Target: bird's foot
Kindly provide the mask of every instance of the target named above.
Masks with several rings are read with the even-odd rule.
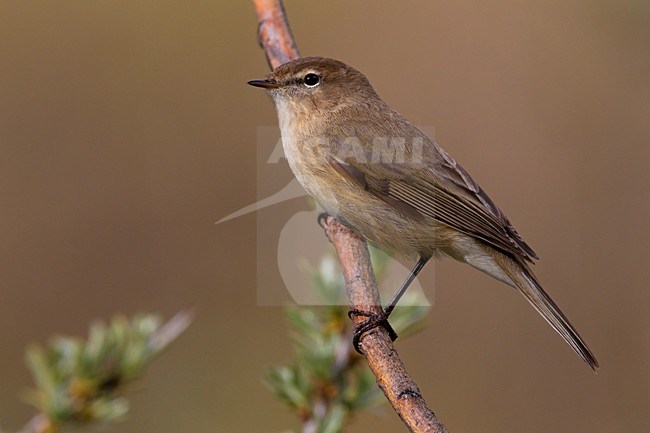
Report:
[[[364,354],[360,347],[361,337],[367,332],[378,327],[383,327],[387,332],[392,341],[396,340],[398,336],[388,321],[389,312],[388,314],[384,309],[379,313],[375,313],[353,309],[348,312],[348,316],[351,320],[355,316],[363,316],[369,318],[354,327],[353,346],[358,353],[362,355]]]
[[[324,230],[328,229],[326,227],[327,219],[330,215],[325,211],[321,212],[320,212],[317,218],[317,222],[322,229]]]

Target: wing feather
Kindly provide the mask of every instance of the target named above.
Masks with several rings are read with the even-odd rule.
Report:
[[[427,217],[454,228],[461,232],[475,237],[501,250],[528,261],[537,257],[533,251],[521,238],[505,216],[485,193],[458,164],[440,148],[434,144],[436,150],[440,150],[444,162],[438,166],[438,170],[429,167],[414,169],[403,164],[369,163],[360,163],[351,159],[344,161],[330,156],[329,163],[344,177],[368,191],[400,212],[420,220]]]

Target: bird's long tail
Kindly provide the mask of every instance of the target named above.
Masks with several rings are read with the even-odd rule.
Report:
[[[592,353],[578,333],[548,294],[544,291],[534,275],[527,265],[519,262],[508,256],[487,246],[488,252],[499,266],[529,302],[543,317],[562,337],[584,361],[596,372],[599,366],[597,361]]]

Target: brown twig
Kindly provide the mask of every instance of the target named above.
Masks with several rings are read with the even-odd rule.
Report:
[[[50,433],[54,431],[54,427],[49,419],[46,415],[42,414],[38,414],[31,419],[23,428],[19,433]]]
[[[424,433],[446,433],[446,429],[431,410],[427,407],[414,380],[409,376],[385,328],[376,328],[363,334],[361,343],[368,363],[376,378],[377,382],[392,406],[411,432]],[[381,312],[381,302],[366,243],[355,233],[330,216],[325,221],[326,234],[337,251],[344,275],[350,308],[362,311]],[[289,27],[281,0],[253,0],[259,23],[258,34],[259,42],[266,54],[269,66],[273,69],[284,63],[299,57],[298,52]],[[356,325],[366,318],[356,315],[353,320]]]
[[[258,19],[258,41],[260,45],[264,50],[268,63],[271,69],[275,69],[282,64],[294,59],[300,57],[291,32],[281,0],[253,0],[253,2]]]
[[[361,342],[365,356],[379,386],[394,409],[411,432],[446,433],[446,429],[438,418],[427,406],[415,382],[408,374],[386,330],[381,326],[363,334]],[[381,312],[381,302],[366,243],[354,232],[329,216],[325,224],[327,235],[337,251],[345,279],[350,308],[363,311]],[[353,316],[355,326],[367,318],[360,316]]]

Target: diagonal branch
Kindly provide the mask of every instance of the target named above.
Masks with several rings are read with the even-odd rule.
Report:
[[[408,374],[386,330],[380,327],[367,332],[362,337],[362,344],[365,356],[378,384],[394,409],[411,432],[420,433],[447,433],[446,429],[431,410],[427,406],[415,382]],[[362,238],[329,215],[325,220],[325,232],[337,251],[345,279],[350,308],[377,313],[381,312],[381,302],[366,243]],[[299,57],[298,52],[289,27],[281,0],[253,0],[259,23],[258,33],[259,43],[265,51],[269,66],[273,69],[284,63]],[[353,320],[355,325],[363,321],[365,317],[355,316]]]
[[[271,69],[275,69],[282,64],[300,57],[287,20],[283,5],[281,0],[253,0],[258,19],[258,41],[260,45],[264,50],[268,63]]]
[[[408,374],[386,329],[379,327],[363,334],[362,343],[364,354],[379,386],[394,409],[411,432],[443,433],[447,432],[442,423],[427,406],[415,382]],[[350,308],[377,313],[381,312],[380,298],[366,243],[354,232],[329,216],[325,221],[326,233],[338,253],[346,284]],[[358,315],[353,317],[355,326],[366,319]]]

